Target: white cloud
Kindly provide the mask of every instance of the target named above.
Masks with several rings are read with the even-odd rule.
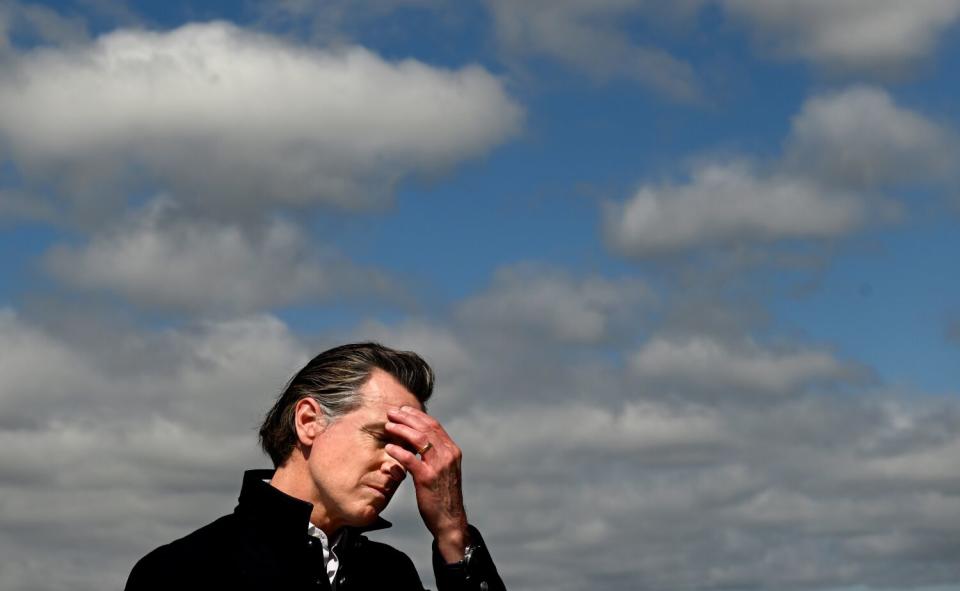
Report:
[[[845,381],[856,377],[859,371],[839,361],[826,352],[814,350],[798,350],[779,353],[763,349],[751,342],[738,347],[704,336],[677,339],[653,338],[633,355],[630,361],[631,368],[638,377],[656,382],[709,391],[728,391],[735,396],[746,394],[780,395],[794,392],[812,384]]]
[[[927,409],[919,398],[882,406],[856,396],[774,397],[767,405],[743,406],[645,398],[594,372],[590,360],[573,355],[552,363],[561,380],[550,381],[539,362],[537,343],[513,350],[514,364],[504,364],[455,327],[411,321],[392,328],[369,325],[356,332],[420,350],[458,373],[438,387],[438,401],[450,398],[445,425],[463,448],[467,506],[472,521],[480,525],[502,572],[513,588],[574,590],[603,579],[607,588],[624,591],[645,580],[660,588],[729,588],[730,584],[783,588],[801,576],[810,588],[858,581],[949,581],[952,555],[942,551],[956,540],[958,471],[954,463],[960,414],[952,400]],[[57,586],[85,591],[119,586],[139,555],[231,510],[243,468],[266,463],[255,448],[257,422],[283,384],[310,354],[283,322],[264,315],[138,335],[148,346],[126,336],[68,341],[7,310],[0,318],[0,506],[2,510],[0,587]],[[748,377],[736,377],[744,384],[790,388],[814,380],[838,380],[837,363],[807,350],[778,353],[727,348],[707,360],[723,359]],[[407,485],[390,509],[397,528],[377,537],[400,541],[429,578],[429,540]],[[695,375],[704,367],[692,349],[677,350]],[[123,368],[111,363],[120,349],[127,355]],[[905,539],[884,539],[893,531],[911,532]],[[540,401],[536,389],[558,389]],[[910,548],[907,558],[889,548]]]
[[[624,204],[611,204],[606,211],[604,228],[607,241],[613,249],[629,256],[643,257],[674,253],[693,248],[755,242],[761,243],[787,239],[827,238],[843,235],[864,223],[867,218],[866,205],[858,195],[837,189],[828,189],[807,178],[777,174],[760,175],[742,162],[705,164],[693,171],[689,183],[678,185],[644,185]]]
[[[350,292],[384,296],[388,290],[389,281],[377,272],[354,268],[336,255],[321,256],[299,228],[291,223],[277,220],[253,229],[235,225],[178,217],[175,204],[162,199],[154,202],[139,216],[118,224],[108,232],[97,235],[81,249],[64,246],[56,247],[47,254],[46,266],[56,276],[76,287],[115,291],[139,305],[222,315],[279,306],[310,298]]]
[[[533,340],[564,343],[597,344],[625,329],[630,320],[637,316],[637,307],[652,297],[649,291],[640,281],[632,279],[611,280],[601,277],[575,278],[560,270],[528,264],[520,264],[502,268],[497,271],[488,290],[460,302],[457,312],[459,320],[467,325],[472,332],[491,331],[501,340]]]
[[[354,208],[382,204],[396,181],[411,175],[432,175],[489,150],[517,130],[522,114],[499,80],[477,65],[455,70],[435,68],[413,60],[388,62],[360,46],[322,52],[220,23],[186,25],[170,32],[122,30],[101,36],[92,43],[80,47],[38,49],[19,54],[0,85],[0,137],[8,145],[19,168],[34,181],[66,183],[69,192],[102,201],[102,188],[112,182],[165,187],[212,214],[243,212],[269,202],[291,205],[322,203]]]
[[[782,155],[761,171],[748,160],[708,160],[696,166],[685,183],[644,184],[625,202],[607,205],[603,229],[608,246],[623,255],[641,258],[681,253],[699,249],[721,249],[794,240],[830,239],[844,236],[869,223],[897,220],[902,207],[882,194],[904,183],[953,183],[958,177],[954,164],[960,154],[960,140],[957,135],[919,113],[896,105],[887,91],[863,85],[810,97],[793,120]]]
[[[601,80],[613,77],[632,78],[668,96],[683,100],[699,99],[700,91],[694,68],[660,48],[635,43],[623,28],[623,23],[632,16],[650,9],[649,3],[635,0],[567,0],[558,2],[549,0],[489,0],[488,4],[493,15],[497,37],[502,47],[510,54],[545,56],[567,64]],[[662,24],[670,11],[687,12],[698,2],[673,3],[671,8],[660,7],[651,17]]]
[[[888,93],[882,89],[866,86],[854,86],[838,92],[820,95],[809,99],[793,119],[791,132],[788,138],[786,158],[788,165],[822,180],[857,187],[870,187],[883,184],[910,181],[935,181],[956,175],[955,164],[960,154],[957,139],[941,125],[915,112],[896,105]]]
[[[908,2],[897,0],[807,0],[800,2],[789,0],[720,0],[726,11],[736,18],[746,21],[764,41],[783,54],[809,60],[823,67],[866,73],[898,73],[906,66],[931,54],[940,35],[949,30],[960,15],[960,0],[915,0]]]

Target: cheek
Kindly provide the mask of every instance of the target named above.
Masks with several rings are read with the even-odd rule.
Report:
[[[363,467],[364,470],[368,472],[378,471],[382,465],[381,454],[378,452],[374,452],[366,455],[366,458]]]
[[[345,461],[340,465],[343,472],[356,481],[363,481],[372,473],[378,472],[382,464],[380,451],[369,449],[358,450],[343,460]]]

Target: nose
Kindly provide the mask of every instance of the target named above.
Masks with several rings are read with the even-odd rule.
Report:
[[[381,467],[381,471],[388,475],[392,481],[398,484],[403,481],[406,476],[406,471],[398,461],[388,455],[385,459]]]

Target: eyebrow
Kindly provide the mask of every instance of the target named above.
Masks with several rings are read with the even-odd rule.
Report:
[[[379,421],[381,422],[373,422],[365,424],[360,427],[362,430],[373,431],[385,432],[385,422]]]

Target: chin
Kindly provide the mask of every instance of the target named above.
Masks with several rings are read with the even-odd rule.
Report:
[[[361,527],[372,524],[378,517],[382,509],[377,509],[369,506],[358,511],[354,516],[351,525]]]

